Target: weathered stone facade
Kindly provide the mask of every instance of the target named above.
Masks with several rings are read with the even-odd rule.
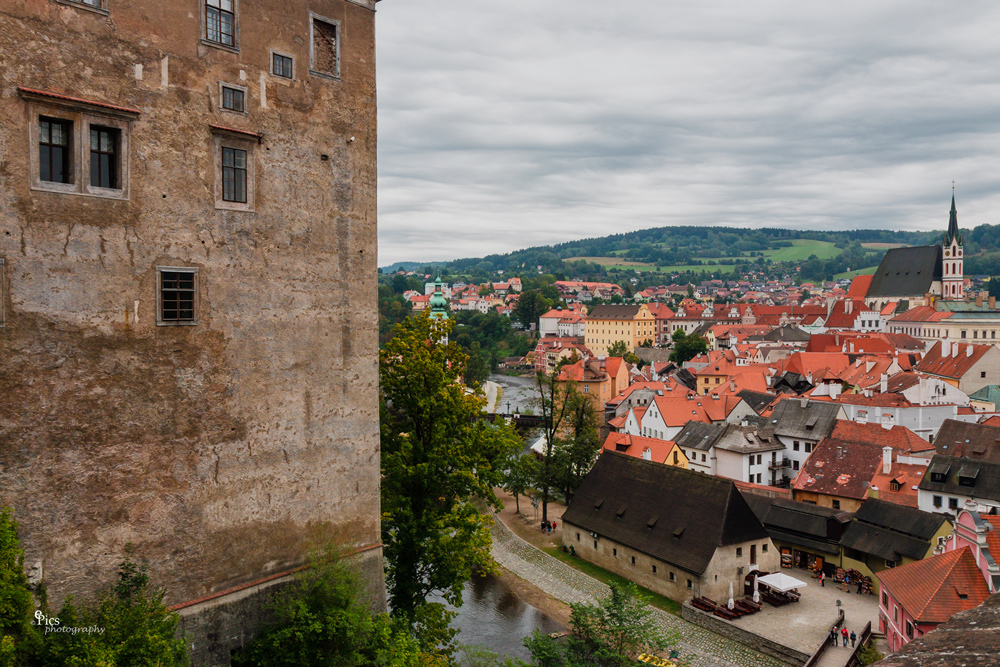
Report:
[[[771,572],[779,570],[780,555],[769,538],[756,541],[720,546],[716,551],[705,572],[701,574],[690,572],[604,536],[594,537],[585,529],[563,520],[563,544],[567,549],[572,546],[576,555],[655,592],[680,602],[703,596],[719,600],[728,599],[729,584],[733,583],[735,595],[743,595],[744,575],[751,571],[750,557],[751,549],[755,550],[756,568]]]
[[[373,0],[238,0],[222,22],[199,0],[0,0],[0,279],[0,504],[13,507],[29,564],[41,560],[52,605],[70,593],[86,597],[112,579],[126,543],[133,543],[172,605],[216,594],[299,566],[313,541],[332,539],[360,555],[380,607],[385,605],[379,543],[379,471],[376,306],[376,122]],[[197,270],[192,318],[172,327],[160,301],[168,299],[161,267]],[[57,123],[69,133],[66,175],[40,174],[41,123]],[[108,127],[117,150],[110,187],[100,188],[87,131]],[[245,151],[245,196],[224,183],[221,147]],[[222,109],[222,86],[243,92],[244,111]],[[275,74],[274,51],[292,59],[293,77]],[[316,56],[320,72],[311,72],[311,53],[321,37],[329,50]]]

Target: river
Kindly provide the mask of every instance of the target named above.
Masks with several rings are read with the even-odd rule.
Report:
[[[490,575],[483,577],[476,577],[466,584],[463,594],[463,605],[458,609],[450,608],[458,613],[451,626],[460,630],[456,641],[461,643],[482,646],[496,653],[524,659],[531,657],[522,645],[522,639],[537,629],[544,633],[549,633],[564,630],[563,626],[553,618],[521,600],[499,578]]]
[[[503,391],[500,403],[497,407],[497,412],[507,413],[516,410],[522,413],[528,410],[535,414],[540,413],[540,404],[535,377],[523,377],[491,374],[488,379],[500,385]]]
[[[521,640],[537,629],[545,633],[563,630],[562,625],[544,613],[521,600],[502,580],[493,576],[475,577],[465,587],[462,606],[456,610],[458,614],[451,625],[460,630],[457,640],[461,643],[483,646],[497,653],[525,659],[530,657]],[[521,377],[493,374],[488,379],[502,386],[501,404],[497,406],[497,412],[530,411],[536,413],[540,410],[537,387],[534,377]]]

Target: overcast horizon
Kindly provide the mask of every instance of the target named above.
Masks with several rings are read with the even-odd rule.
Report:
[[[791,2],[663,4],[554,0],[543,4],[524,0],[387,0],[378,4],[377,35],[379,127],[379,267],[399,261],[446,261],[667,225],[706,225],[838,230],[860,228],[945,230],[954,179],[961,227],[1000,223],[1000,191],[997,187],[1000,89],[993,67],[1000,55],[1000,6],[984,2],[944,5],[922,2],[842,3],[815,7]]]

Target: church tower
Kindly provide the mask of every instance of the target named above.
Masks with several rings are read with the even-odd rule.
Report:
[[[962,237],[958,227],[954,191],[953,196],[948,229],[943,240],[943,248],[942,295],[944,299],[953,300],[964,300],[963,248]]]

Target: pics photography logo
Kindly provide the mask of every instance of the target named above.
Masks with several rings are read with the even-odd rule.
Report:
[[[71,634],[84,633],[103,634],[106,628],[95,626],[78,627],[72,626],[62,626],[59,618],[48,617],[40,610],[36,610],[34,616],[33,625],[45,627],[45,634],[54,633],[67,633]]]

